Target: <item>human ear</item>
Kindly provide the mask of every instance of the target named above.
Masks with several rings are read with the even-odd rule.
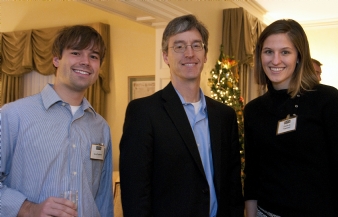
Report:
[[[162,53],[162,54],[164,62],[170,67],[169,65],[168,54],[165,52]]]
[[[167,64],[169,63],[168,58],[168,56],[166,52],[163,52],[162,54],[164,62]]]
[[[56,66],[56,69],[59,65],[59,58],[57,57],[53,57],[53,64],[55,68]]]

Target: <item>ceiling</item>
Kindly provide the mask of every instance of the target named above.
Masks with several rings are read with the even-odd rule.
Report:
[[[161,26],[165,26],[169,21],[176,17],[181,15],[190,14],[190,12],[168,1],[152,0],[113,0],[97,1],[79,0],[83,3],[111,13],[117,14],[134,21],[138,22],[155,27]]]
[[[263,22],[268,24],[278,19],[285,18],[290,18],[296,20],[304,26],[302,27],[338,26],[338,0],[257,0],[237,1],[234,0],[230,2],[236,7],[242,7],[250,12],[254,11],[260,14],[265,14],[263,17]],[[190,2],[188,9],[186,3],[182,5],[179,1],[174,1],[152,0],[148,1],[140,0],[113,0],[97,1],[79,0],[83,3],[111,13],[117,14],[127,18],[156,28],[165,26],[171,19],[185,14],[189,14]],[[198,1],[191,1],[191,5],[198,3]],[[212,0],[209,4],[213,4]]]
[[[288,18],[296,20],[304,26],[314,26],[312,27],[321,26],[325,26],[338,25],[338,0],[252,0],[256,3],[262,7],[266,12],[264,18],[264,22],[268,24],[275,20],[284,18]]]

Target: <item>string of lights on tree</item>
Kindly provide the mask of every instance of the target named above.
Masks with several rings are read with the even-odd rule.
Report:
[[[236,61],[234,57],[225,56],[223,52],[223,46],[221,45],[219,58],[216,64],[214,69],[210,70],[211,78],[208,79],[208,83],[211,89],[211,97],[214,99],[231,107],[236,111],[237,117],[239,136],[239,140],[241,147],[240,153],[241,157],[242,167],[242,180],[244,177],[243,171],[245,162],[244,155],[244,125],[243,118],[244,100],[241,94],[239,86],[238,61]]]

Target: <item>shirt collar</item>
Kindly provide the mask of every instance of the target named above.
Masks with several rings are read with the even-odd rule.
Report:
[[[46,110],[47,110],[54,104],[62,100],[59,96],[55,91],[53,87],[55,85],[51,84],[47,84],[43,89],[41,92],[41,93],[43,104]],[[96,112],[95,111],[87,100],[86,98],[83,98],[81,107],[82,105],[83,110],[90,108],[94,113],[96,116]]]
[[[204,94],[201,88],[199,89],[200,95],[201,105],[202,103],[201,107],[205,112],[206,108],[206,103]],[[182,105],[183,105],[192,104],[190,103],[185,102],[185,101],[181,94],[175,89],[175,90],[179,97],[182,103]]]

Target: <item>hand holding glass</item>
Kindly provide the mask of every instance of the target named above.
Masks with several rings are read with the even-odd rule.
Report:
[[[71,201],[75,204],[77,210],[78,204],[78,191],[74,190],[70,190],[62,192],[60,196],[62,197],[60,198],[64,198]]]

